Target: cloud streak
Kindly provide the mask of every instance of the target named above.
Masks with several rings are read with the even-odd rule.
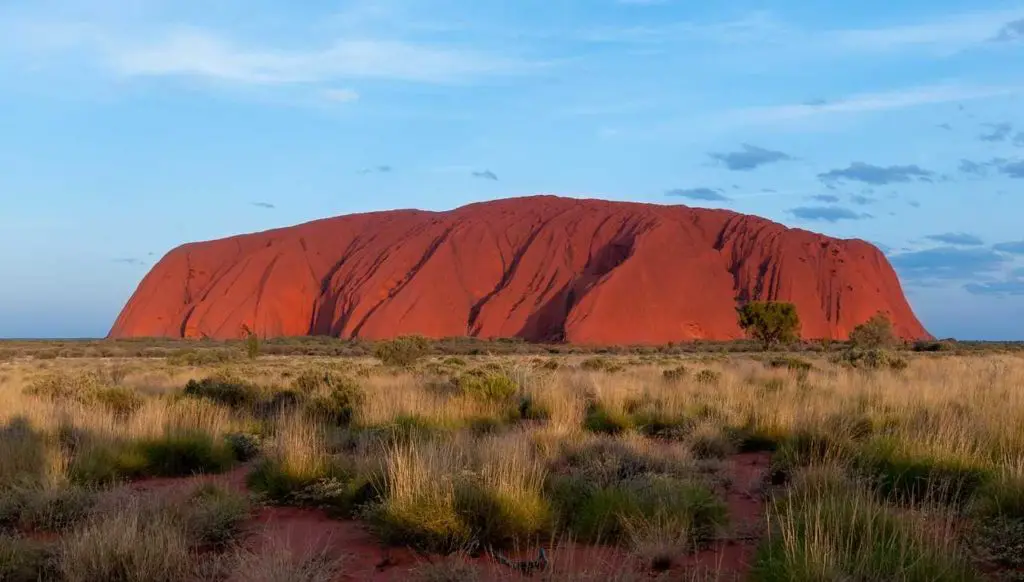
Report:
[[[667,191],[664,195],[672,197],[680,197],[694,200],[711,201],[726,201],[731,200],[720,191],[722,190],[703,187],[698,188],[682,189],[675,189]]]
[[[483,171],[474,171],[471,173],[472,177],[480,179],[488,180],[493,181],[498,181],[498,176],[493,172],[489,170],[485,170]]]
[[[886,185],[896,183],[905,183],[915,181],[930,181],[934,175],[933,172],[923,169],[916,165],[878,166],[862,162],[854,162],[844,169],[834,169],[818,175],[820,180],[827,183],[833,183],[839,181],[855,181],[873,185]]]
[[[785,161],[793,160],[794,158],[784,152],[771,150],[748,144],[742,144],[740,150],[731,152],[718,153],[714,152],[707,154],[713,159],[724,165],[729,169],[735,171],[749,171],[764,165]]]
[[[977,236],[961,232],[952,232],[925,236],[925,238],[932,241],[943,243],[948,245],[967,246],[981,246],[985,243]]]
[[[846,208],[832,205],[833,206],[809,206],[792,208],[788,211],[795,217],[800,219],[814,221],[821,221],[833,223],[843,220],[858,220],[872,218],[870,214],[858,213]]]
[[[889,91],[857,94],[823,103],[805,103],[752,107],[733,111],[727,115],[737,123],[783,123],[822,117],[878,112],[904,109],[926,105],[978,100],[1024,93],[1024,87],[1013,85],[995,85],[981,86],[961,84],[943,84],[900,89]],[[939,125],[945,129],[948,124]]]

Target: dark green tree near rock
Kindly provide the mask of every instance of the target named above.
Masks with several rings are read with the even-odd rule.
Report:
[[[896,343],[896,338],[891,321],[886,314],[879,312],[863,323],[855,327],[850,333],[849,340],[852,347],[863,349],[876,349],[889,347]]]
[[[738,308],[739,325],[746,332],[748,336],[763,343],[766,350],[781,343],[790,343],[798,340],[800,332],[800,321],[795,305],[787,302],[758,302],[747,303]]]
[[[244,336],[246,354],[249,359],[254,360],[258,358],[260,353],[260,339],[256,333],[251,330],[246,324],[241,324],[242,332]]]

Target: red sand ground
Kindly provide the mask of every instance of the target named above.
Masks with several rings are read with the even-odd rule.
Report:
[[[881,310],[889,315],[902,338],[928,337],[909,306],[893,270],[880,250],[861,240],[838,240],[731,211],[539,196],[488,202],[439,213],[407,210],[344,216],[266,232],[186,245],[169,252],[147,275],[114,324],[110,337],[238,338],[244,325],[262,337],[316,335],[376,339],[416,333],[431,337],[520,337],[535,341],[563,340],[581,344],[654,344],[699,339],[727,340],[742,337],[734,312],[738,300],[786,300],[798,305],[804,338],[846,338],[851,329]]]
[[[246,547],[256,552],[285,549],[295,555],[325,554],[343,560],[343,573],[337,582],[408,580],[411,572],[429,562],[444,560],[439,557],[422,556],[406,548],[384,548],[363,523],[354,521],[329,519],[322,511],[296,508],[264,507],[251,519]],[[761,492],[768,471],[769,457],[768,453],[743,453],[726,460],[726,472],[730,485],[726,499],[731,529],[711,546],[696,553],[679,557],[672,573],[706,572],[721,582],[746,579],[759,539],[763,533],[765,504]],[[569,572],[593,574],[619,572],[625,569],[643,570],[623,549],[572,544],[559,544],[548,552],[552,573]],[[134,483],[129,487],[138,492],[186,495],[201,483],[217,483],[240,492],[245,492],[245,476],[250,468],[243,466],[227,474],[180,479],[152,479]],[[519,579],[514,572],[489,557],[473,560],[483,570],[483,580],[502,581]],[[510,554],[511,559],[533,560],[537,555],[536,548]]]

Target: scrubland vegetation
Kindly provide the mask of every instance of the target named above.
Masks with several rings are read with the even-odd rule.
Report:
[[[273,341],[258,346],[209,344],[169,348],[163,357],[39,357],[41,348],[13,354],[0,364],[0,581],[342,580],[352,559],[314,550],[307,554],[255,545],[265,507],[306,508],[365,526],[382,545],[416,550],[423,562],[394,580],[485,580],[526,575],[553,580],[728,579],[820,581],[1022,579],[1024,538],[1024,359],[1013,353],[974,353],[941,345],[897,350],[866,330],[854,346],[829,346],[797,352],[687,353],[676,348],[625,353],[515,353],[513,341],[474,354],[412,339],[370,346],[355,356],[273,355]],[[751,564],[740,569],[693,567],[692,556],[731,544],[752,545]],[[729,477],[739,459],[765,459],[764,479],[742,484]],[[732,500],[743,494],[757,510],[748,523],[739,521]],[[187,480],[192,474],[238,474],[238,484]],[[605,547],[609,561],[579,558],[579,548]],[[197,485],[148,491],[180,480]],[[93,349],[125,349],[122,342]],[[545,547],[544,562],[531,561]]]

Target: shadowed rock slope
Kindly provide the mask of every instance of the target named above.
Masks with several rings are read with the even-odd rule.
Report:
[[[538,196],[474,204],[446,212],[403,210],[335,217],[283,229],[182,246],[170,252],[148,273],[114,324],[110,337],[238,338],[245,326],[264,337],[318,335],[378,339],[402,335],[504,337],[589,344],[658,344],[681,340],[741,338],[734,308],[744,300],[785,300],[797,304],[804,338],[845,338],[853,327],[881,310],[889,315],[899,336],[915,339],[928,336],[908,305],[894,271],[878,248],[859,240],[839,240],[730,211]]]

